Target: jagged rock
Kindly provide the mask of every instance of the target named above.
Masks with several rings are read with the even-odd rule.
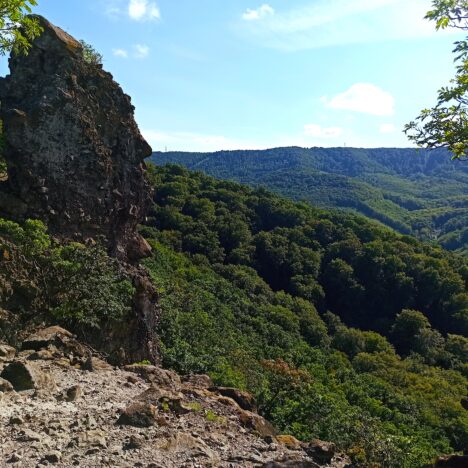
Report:
[[[77,435],[75,439],[75,443],[80,447],[92,447],[107,448],[107,439],[106,441],[107,434],[105,431],[99,430],[90,430],[88,431],[82,432]]]
[[[153,385],[151,387],[137,397],[137,400],[145,402],[157,406],[163,410],[169,410],[178,415],[190,412],[190,408],[184,404],[184,398],[182,393],[178,392],[169,391]]]
[[[12,416],[9,421],[9,424],[12,425],[21,425],[25,422],[24,421],[21,417],[17,416]]]
[[[213,387],[213,382],[211,378],[207,375],[203,374],[192,374],[184,377],[183,379],[183,383],[195,388],[200,389],[208,389]]]
[[[263,468],[320,468],[320,466],[312,461],[308,460],[289,460],[285,459],[280,461],[275,461],[269,462],[263,465]]]
[[[336,448],[335,444],[328,442],[322,441],[318,439],[314,439],[305,446],[306,453],[319,463],[325,464],[326,463],[330,463],[334,456],[336,452]]]
[[[28,55],[12,55],[9,62],[11,74],[0,81],[1,118],[3,119],[6,139],[4,154],[8,167],[8,178],[4,192],[14,195],[27,206],[27,212],[20,216],[45,220],[53,234],[61,238],[83,241],[90,239],[104,239],[110,251],[120,258],[139,257],[148,253],[149,246],[142,241],[136,231],[137,224],[143,219],[150,200],[150,189],[144,177],[144,159],[151,155],[151,148],[141,135],[134,119],[134,110],[129,97],[102,67],[87,63],[83,58],[82,47],[78,41],[40,16],[35,16],[44,31],[34,42]]]
[[[15,357],[16,352],[15,348],[5,344],[0,344],[0,362],[3,362],[11,360]]]
[[[38,433],[32,430],[28,429],[25,429],[21,431],[18,439],[23,442],[39,442],[42,440],[42,436]]]
[[[117,424],[122,425],[128,425],[138,427],[149,427],[156,424],[157,408],[151,404],[146,402],[136,402],[127,407],[122,413],[118,419]]]
[[[302,446],[301,442],[294,437],[290,435],[279,435],[274,439],[280,444],[286,447],[291,450],[302,450]]]
[[[175,391],[179,390],[181,386],[181,380],[179,375],[172,371],[151,365],[146,365],[134,364],[123,367],[126,371],[136,373],[147,381],[155,386]]]
[[[3,378],[9,381],[13,386],[16,391],[32,390],[33,389],[43,391],[53,391],[57,388],[53,378],[50,374],[31,363],[26,363],[19,361],[15,361],[6,366],[0,375]]]
[[[241,409],[239,412],[239,419],[243,426],[256,433],[263,438],[276,436],[277,432],[273,425],[264,418],[258,414],[247,411]]]
[[[49,347],[51,345],[58,346],[62,346],[64,342],[68,341],[73,335],[68,331],[58,326],[52,326],[47,328],[39,330],[28,337],[23,341],[22,346],[22,350],[33,350],[38,351],[45,348]]]
[[[4,380],[6,379],[0,377],[0,392],[7,392],[14,391],[14,388],[12,384],[7,380]]]
[[[53,451],[51,452],[50,452],[45,455],[43,460],[48,462],[49,463],[54,464],[60,462],[61,458],[61,453],[58,451]]]
[[[46,349],[41,349],[43,350],[37,351],[32,353],[27,356],[27,359],[32,361],[41,360],[52,360],[55,358],[54,354],[50,351]]]
[[[211,387],[209,390],[213,392],[232,399],[243,409],[249,411],[254,411],[256,410],[254,398],[250,393],[235,388],[225,387]]]
[[[66,390],[65,393],[65,397],[66,401],[72,402],[77,400],[77,399],[81,397],[82,393],[83,393],[82,388],[80,385],[74,385]]]
[[[216,460],[216,454],[201,440],[196,438],[189,434],[185,433],[177,433],[169,438],[167,441],[163,442],[161,448],[168,451],[175,452],[185,452],[189,451],[196,452],[200,453],[209,458],[212,462]]]
[[[128,438],[130,439],[124,443],[123,448],[125,450],[134,450],[138,449],[142,447],[143,443],[142,439],[136,436],[133,435]]]
[[[114,363],[133,362],[145,359],[156,362],[158,358],[158,345],[155,331],[160,313],[157,304],[158,296],[144,268],[130,265],[151,253],[150,247],[137,231],[136,227],[144,218],[147,210],[151,205],[151,189],[145,178],[144,159],[151,155],[151,149],[140,133],[134,118],[134,108],[129,97],[102,67],[85,61],[81,44],[72,37],[40,16],[35,16],[43,29],[42,34],[34,40],[28,55],[12,55],[9,61],[10,75],[0,79],[0,118],[3,122],[5,146],[2,152],[7,164],[8,179],[0,182],[0,216],[21,222],[28,218],[43,220],[47,225],[50,233],[60,240],[71,240],[93,245],[98,243],[104,246],[110,254],[118,259],[132,280],[136,292],[133,301],[133,312],[126,320],[126,327],[118,327],[110,323],[99,332],[87,332],[89,343],[112,357]],[[0,322],[0,336],[6,335]]]

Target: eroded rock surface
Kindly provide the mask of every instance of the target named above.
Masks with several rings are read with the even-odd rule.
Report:
[[[10,57],[10,75],[0,81],[1,118],[4,123],[6,142],[4,154],[8,167],[8,179],[3,185],[0,195],[0,210],[17,219],[34,218],[44,220],[53,234],[60,238],[81,241],[103,239],[111,253],[120,258],[134,260],[148,252],[149,247],[136,232],[136,226],[143,218],[150,199],[150,189],[144,177],[144,159],[151,154],[151,149],[140,133],[134,119],[134,108],[129,97],[102,67],[85,62],[79,42],[59,28],[54,26],[42,17],[37,17],[45,31],[34,42],[29,54]]]
[[[39,331],[32,336],[51,338],[46,340],[34,340],[35,350],[18,350],[11,362],[1,363],[5,368],[35,352],[44,357],[49,352],[53,359],[38,359],[34,362],[37,372],[49,373],[58,385],[53,392],[39,394],[32,389],[0,392],[0,465],[25,468],[44,466],[71,467],[166,467],[170,468],[195,467],[231,468],[236,467],[324,467],[343,468],[349,464],[348,458],[331,452],[327,463],[321,463],[308,454],[309,446],[287,435],[276,436],[272,427],[258,414],[245,411],[231,398],[198,384],[201,381],[209,384],[208,376],[192,376],[182,379],[175,373],[150,365],[145,372],[141,366],[128,366],[124,368],[100,367],[91,371],[82,369],[76,355],[68,352],[66,347],[57,345],[50,330]],[[270,431],[262,431],[268,426]],[[73,339],[66,333],[67,339]]]
[[[28,218],[39,219],[46,223],[51,234],[60,240],[104,245],[109,253],[121,261],[122,267],[132,279],[135,289],[132,314],[125,318],[126,327],[109,327],[95,336],[88,334],[90,343],[114,357],[114,362],[133,362],[145,359],[158,362],[158,344],[155,330],[160,313],[157,294],[145,270],[136,264],[138,260],[148,255],[152,249],[136,231],[137,224],[143,220],[151,199],[151,190],[145,178],[144,158],[151,154],[151,149],[140,133],[134,118],[134,110],[130,98],[101,66],[84,61],[81,43],[43,18],[36,16],[44,31],[34,42],[28,55],[12,56],[9,61],[10,75],[0,79],[0,117],[3,121],[5,140],[4,156],[8,166],[8,180],[0,182],[0,216],[20,222]]]

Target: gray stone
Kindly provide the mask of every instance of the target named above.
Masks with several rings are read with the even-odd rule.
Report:
[[[22,344],[22,350],[33,350],[38,351],[42,349],[46,348],[51,345],[58,345],[62,344],[64,340],[73,336],[70,332],[58,326],[54,326],[39,330],[25,339]]]
[[[92,447],[107,448],[107,432],[100,430],[91,430],[89,431],[85,431],[78,434],[75,439],[76,444],[80,447]]]
[[[130,405],[123,411],[118,419],[117,424],[122,425],[128,425],[138,427],[149,427],[156,424],[157,412],[157,408],[150,403],[142,402],[138,402]]]
[[[8,380],[13,386],[16,391],[21,391],[34,389],[44,391],[52,391],[56,390],[55,382],[50,374],[40,369],[39,367],[32,363],[26,363],[19,361],[15,361],[6,366],[0,375],[4,379]]]
[[[6,379],[0,377],[0,392],[7,392],[14,391],[14,388],[12,384],[7,380],[4,380]]]
[[[12,360],[15,356],[16,352],[15,348],[5,344],[0,344],[0,362]]]

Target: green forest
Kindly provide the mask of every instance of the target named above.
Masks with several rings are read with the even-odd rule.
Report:
[[[463,160],[452,161],[450,153],[444,149],[431,151],[410,149],[308,148],[289,147],[257,151],[223,151],[215,153],[184,153],[180,152],[154,153],[152,160],[159,164],[175,163],[184,165],[190,169],[199,170],[218,178],[233,180],[257,187],[261,186],[295,200],[304,200],[321,207],[351,210],[372,218],[402,233],[415,235],[421,239],[440,243],[445,249],[468,253],[468,165]]]
[[[182,373],[207,372],[219,383],[251,390],[259,401],[261,411],[283,431],[305,440],[315,437],[333,441],[363,467],[378,463],[384,466],[415,467],[431,461],[435,455],[463,449],[468,436],[466,388],[468,348],[468,261],[464,258],[404,236],[356,215],[327,212],[284,199],[262,189],[253,190],[232,182],[215,180],[198,172],[190,172],[180,166],[152,167],[151,178],[155,188],[153,212],[141,230],[154,248],[154,256],[145,262],[160,292],[164,312],[161,330],[163,364]]]
[[[263,189],[253,189],[228,181],[221,181],[176,165],[150,166],[148,175],[154,187],[154,203],[146,223],[139,228],[153,248],[152,256],[143,261],[157,288],[163,313],[158,330],[163,365],[182,374],[208,373],[217,384],[245,389],[255,394],[261,414],[270,419],[282,433],[292,434],[304,441],[316,438],[335,442],[359,466],[420,467],[441,455],[464,450],[468,436],[468,400],[466,396],[468,373],[468,259],[396,232],[357,215],[326,211],[282,198]],[[63,324],[84,338],[115,329],[130,320],[134,289],[128,275],[98,246],[56,243],[40,221],[28,221],[22,225],[6,220],[0,220],[0,328],[5,334],[17,326],[15,320]]]

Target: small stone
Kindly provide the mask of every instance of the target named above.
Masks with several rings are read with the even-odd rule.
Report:
[[[334,456],[336,452],[336,447],[334,443],[322,441],[318,439],[314,439],[306,445],[304,449],[306,453],[316,461],[316,462],[324,464],[330,463]]]
[[[124,443],[123,448],[125,450],[133,450],[138,449],[142,447],[143,443],[141,439],[133,435],[132,435],[126,443]]]
[[[0,344],[0,362],[4,361],[8,361],[14,359],[16,353],[16,349],[8,345],[4,344]]]
[[[107,438],[107,433],[101,430],[89,430],[91,431],[86,431],[78,434],[75,441],[79,447],[96,447],[107,448],[107,443],[106,436]]]
[[[53,464],[58,463],[61,459],[61,453],[58,451],[54,451],[50,452],[44,456],[44,460],[48,462]]]
[[[210,387],[209,390],[213,392],[232,399],[244,410],[251,411],[255,411],[256,407],[255,402],[253,396],[249,393],[235,388],[227,387]]]
[[[277,432],[271,423],[269,423],[266,419],[259,415],[248,411],[240,410],[239,413],[239,419],[242,425],[248,429],[258,434],[261,438],[276,436]]]
[[[294,437],[290,435],[277,435],[276,438],[277,442],[282,445],[291,450],[302,450],[302,447],[301,442]]]
[[[21,425],[25,422],[24,421],[21,417],[17,416],[12,416],[9,421],[9,424],[12,425]]]
[[[74,385],[66,390],[65,393],[65,399],[70,402],[72,402],[76,400],[82,396],[82,387],[79,385]]]
[[[123,425],[128,425],[138,427],[149,427],[156,424],[157,411],[156,407],[149,403],[142,402],[138,402],[132,404],[125,409],[120,416],[116,424]]]
[[[17,439],[23,442],[40,442],[42,439],[41,435],[34,431],[30,429],[24,429],[22,432],[21,430],[20,437]]]
[[[192,375],[185,376],[183,379],[183,383],[191,386],[198,389],[209,389],[209,388],[213,387],[213,382],[211,378],[207,375],[203,374],[198,375],[196,374],[190,374]]]
[[[13,386],[9,381],[4,379],[0,377],[0,392],[5,392],[3,393],[14,391],[14,387]]]
[[[41,349],[43,350],[36,351],[29,355],[27,359],[32,361],[43,360],[53,360],[54,356],[51,351],[50,351],[46,349]]]
[[[7,463],[16,463],[20,462],[22,458],[19,454],[15,453],[13,453],[7,461]]]

